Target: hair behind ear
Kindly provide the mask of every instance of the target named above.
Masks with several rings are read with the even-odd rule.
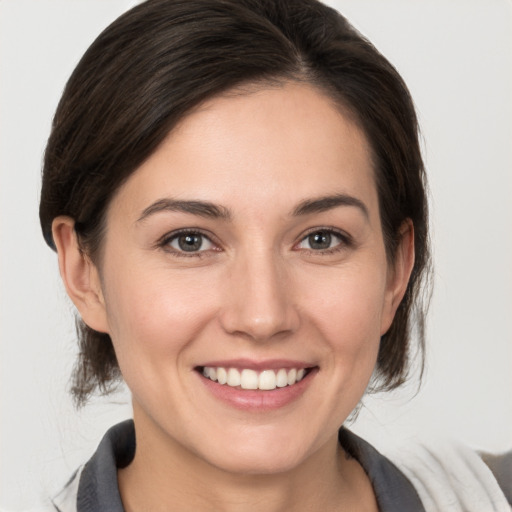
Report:
[[[107,395],[116,390],[122,378],[117,359],[111,339],[108,334],[95,331],[86,325],[78,315],[74,321],[79,342],[79,354],[74,366],[71,384],[71,392],[76,406],[81,407],[85,405],[90,395],[98,390],[101,395]]]
[[[58,255],[60,272],[68,295],[74,304],[78,311],[75,322],[79,343],[79,356],[75,365],[71,390],[75,403],[79,407],[85,404],[90,394],[98,387],[102,394],[109,394],[116,386],[121,377],[116,357],[111,339],[108,333],[108,324],[98,268],[80,246],[79,238],[75,230],[75,221],[68,216],[60,216],[55,218],[52,224],[52,232]]]

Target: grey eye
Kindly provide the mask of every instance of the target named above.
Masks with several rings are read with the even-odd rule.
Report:
[[[325,250],[330,249],[336,246],[341,244],[343,241],[341,236],[331,231],[324,230],[320,230],[311,233],[302,240],[299,245],[299,248],[317,251]]]
[[[332,236],[330,233],[321,231],[311,234],[307,237],[310,248],[317,250],[328,249],[331,245]]]
[[[187,252],[199,252],[199,251],[211,249],[213,245],[211,241],[206,237],[199,233],[183,233],[178,235],[171,240],[169,244],[172,248],[178,251]]]

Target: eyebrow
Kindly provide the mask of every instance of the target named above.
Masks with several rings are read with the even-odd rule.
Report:
[[[308,199],[300,203],[293,211],[293,216],[299,216],[323,212],[342,206],[356,207],[362,212],[367,219],[369,219],[369,214],[368,209],[364,203],[358,198],[345,194],[336,194],[312,199]]]
[[[194,200],[177,200],[168,198],[164,198],[153,203],[143,211],[137,222],[140,222],[152,215],[157,213],[166,211],[175,212],[181,212],[208,218],[230,220],[232,216],[229,210],[222,206],[210,202]]]
[[[150,216],[160,212],[181,212],[208,218],[215,219],[232,220],[232,215],[229,209],[223,206],[206,201],[192,200],[177,200],[169,198],[165,198],[156,201],[146,208],[136,222],[141,222]],[[316,213],[321,213],[342,206],[356,207],[362,212],[367,219],[369,218],[368,210],[365,204],[357,198],[346,194],[337,194],[333,195],[310,199],[305,200],[298,204],[292,212],[292,216],[301,216]]]

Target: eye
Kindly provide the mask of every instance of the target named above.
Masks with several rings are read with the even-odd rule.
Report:
[[[165,244],[177,252],[181,252],[192,253],[205,251],[213,249],[214,245],[208,237],[198,232],[181,232],[170,237],[166,240]]]
[[[302,239],[298,246],[299,249],[304,249],[314,251],[324,251],[336,248],[341,245],[347,245],[347,240],[342,235],[331,230],[323,229],[312,232]]]

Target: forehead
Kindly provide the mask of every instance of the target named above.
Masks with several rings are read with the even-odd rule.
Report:
[[[321,91],[309,85],[294,83],[287,83],[280,86],[233,91],[204,103],[183,119],[171,132],[161,145],[129,179],[114,200],[125,197],[125,206],[143,208],[158,196],[182,199],[200,199],[247,208],[251,205],[280,205],[292,208],[294,203],[312,196],[348,193],[371,203],[376,201],[376,195],[370,149],[365,136],[354,121]]]

